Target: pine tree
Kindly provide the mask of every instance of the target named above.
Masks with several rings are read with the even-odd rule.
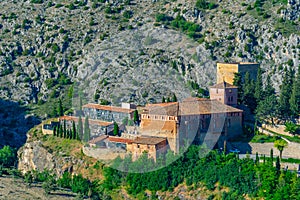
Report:
[[[166,101],[164,97],[162,97],[162,103],[165,103]]]
[[[273,86],[272,85],[270,75],[268,75],[267,78],[264,91],[264,96],[265,98],[271,96],[271,95],[275,95],[275,90]]]
[[[89,122],[88,117],[85,117],[84,128],[84,137],[83,141],[86,142],[88,142],[90,138],[90,133]]]
[[[255,110],[256,106],[257,106],[255,97],[254,96],[255,88],[254,81],[250,79],[250,75],[249,72],[246,72],[244,80],[243,89],[243,104],[244,104],[250,108],[252,112]]]
[[[298,117],[296,116],[299,115],[300,111],[300,67],[299,65],[297,74],[293,83],[292,92],[290,100],[289,99],[291,113],[294,117]]]
[[[254,96],[256,100],[257,104],[258,103],[263,99],[263,90],[262,86],[263,88],[262,75],[262,71],[260,67],[259,66],[257,73],[257,75],[255,85],[255,89]]]
[[[241,104],[242,103],[243,95],[243,86],[242,77],[240,73],[234,73],[233,85],[238,87],[238,104]]]
[[[78,128],[77,126],[78,133],[78,136],[81,141],[83,138],[83,127],[82,120],[81,116],[79,116],[78,125],[77,124]]]
[[[173,102],[177,102],[177,98],[175,94],[173,94],[172,101]]]
[[[292,88],[291,86],[293,85],[292,80],[293,78],[292,71],[285,68],[284,73],[282,84],[280,87],[280,94],[278,104],[278,108],[280,116],[284,119],[288,118],[288,115],[289,117],[291,113],[289,100],[291,99]]]
[[[77,136],[76,131],[75,123],[73,120],[72,122],[72,139],[76,139],[76,134]]]
[[[62,102],[60,98],[59,99],[57,110],[57,114],[60,116],[63,116],[64,112]]]
[[[262,123],[266,123],[267,125],[270,121],[271,119],[271,124],[274,125],[274,118],[276,118],[278,114],[277,111],[277,99],[274,93],[273,95],[268,96],[263,100],[259,102],[258,106],[257,106],[255,111],[257,120],[261,122]]]
[[[166,101],[167,103],[171,102],[170,97],[168,97]]]
[[[113,134],[116,135],[114,136],[119,135],[119,128],[117,123],[115,122],[114,121],[114,125]]]

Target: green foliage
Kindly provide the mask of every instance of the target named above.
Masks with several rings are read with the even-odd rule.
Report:
[[[134,123],[138,124],[140,120],[139,119],[139,115],[137,110],[134,111],[133,119]]]
[[[115,122],[114,121],[114,126],[113,133],[115,136],[119,135],[119,127],[117,123]]]
[[[292,122],[286,122],[285,125],[285,129],[284,131],[289,133],[295,136],[297,134],[299,134],[300,130],[300,126]]]
[[[90,139],[90,133],[89,122],[88,117],[85,117],[84,126],[84,135],[83,140],[84,142],[88,142]]]
[[[9,146],[5,146],[1,149],[0,150],[0,166],[9,167],[13,166],[14,164],[17,160],[17,158],[16,151]]]
[[[280,158],[282,158],[282,153],[285,147],[287,147],[288,144],[285,140],[281,139],[280,140],[276,140],[274,143],[274,147],[275,147],[279,150],[280,154]]]

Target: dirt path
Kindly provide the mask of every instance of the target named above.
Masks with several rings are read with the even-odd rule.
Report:
[[[36,200],[40,199],[41,200],[59,200],[74,199],[75,195],[65,191],[55,191],[51,193],[52,194],[46,196],[43,189],[38,185],[33,185],[30,187],[25,184],[22,179],[15,178],[9,177],[0,177],[0,200],[32,200],[32,199]]]

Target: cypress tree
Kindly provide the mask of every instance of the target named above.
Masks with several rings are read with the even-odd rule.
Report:
[[[170,97],[168,97],[166,101],[167,103],[170,102],[171,102]]]
[[[59,99],[57,110],[57,114],[60,116],[63,116],[64,111],[63,108],[62,102],[60,98]]]
[[[177,98],[175,94],[173,94],[172,101],[173,102],[177,102]]]
[[[254,111],[257,105],[256,104],[256,100],[254,96],[255,88],[254,81],[250,79],[250,75],[248,71],[247,73],[246,71],[245,78],[243,86],[243,104],[244,104],[250,108],[252,112]]]
[[[116,135],[114,136],[119,135],[119,128],[117,123],[115,122],[114,121],[114,125],[113,134]]]
[[[88,142],[90,138],[90,133],[89,122],[88,117],[85,117],[84,128],[84,137],[83,141],[86,142]]]
[[[62,138],[63,136],[63,127],[64,126],[60,125],[60,134],[59,132],[60,135],[58,136]]]
[[[166,101],[164,97],[162,97],[162,103],[165,103]]]
[[[292,92],[291,97],[289,101],[290,105],[291,114],[295,117],[300,113],[300,66],[298,66],[298,71],[295,79],[293,83]]]
[[[80,115],[79,117],[77,130],[78,132],[78,136],[81,141],[83,138],[83,128],[82,119]]]
[[[270,158],[272,164],[273,162],[273,149],[271,149],[270,152]]]
[[[291,70],[287,70],[285,67],[283,79],[282,83],[280,87],[280,94],[278,104],[278,108],[281,118],[286,119],[291,113],[289,100],[291,99],[292,88],[291,86],[293,85],[292,80],[293,78]]]
[[[57,137],[61,136],[60,135],[60,122],[57,127],[56,134]]]
[[[67,138],[67,133],[66,124],[66,120],[64,120],[63,129],[63,137],[66,138]]]
[[[276,170],[278,174],[280,171],[280,166],[281,168],[280,164],[280,160],[278,156],[277,155],[276,162]]]
[[[234,73],[233,85],[238,87],[238,104],[241,104],[243,99],[243,86],[242,77],[240,73]]]
[[[259,66],[257,73],[257,75],[255,85],[255,89],[254,96],[256,100],[257,103],[261,101],[263,98],[263,90],[262,86],[263,88],[262,75],[262,71],[260,67]]]
[[[267,78],[265,86],[264,93],[265,98],[275,94],[275,90],[273,86],[272,85],[270,77],[270,75],[268,75]]]
[[[73,120],[72,123],[72,138],[75,139],[76,139],[76,134],[77,136],[76,131],[75,123]]]
[[[53,131],[53,136],[56,136],[56,126],[54,126]]]
[[[259,159],[258,152],[256,152],[256,157],[255,162],[257,166],[259,163]]]
[[[134,111],[133,120],[135,124],[138,124],[139,122],[139,118],[138,111],[136,110]]]

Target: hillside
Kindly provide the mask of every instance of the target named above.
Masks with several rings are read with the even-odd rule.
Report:
[[[296,68],[299,64],[299,9],[300,1],[252,1],[214,1],[201,8],[201,3],[194,1],[109,1],[102,0],[87,1],[59,1],[53,2],[46,0],[17,1],[9,0],[0,2],[1,7],[0,30],[1,37],[0,54],[1,98],[19,101],[26,104],[42,104],[55,101],[72,82],[77,82],[84,91],[90,102],[101,98],[117,105],[121,101],[134,101],[140,103],[160,101],[163,96],[168,96],[175,92],[179,99],[192,95],[202,95],[202,90],[198,90],[196,83],[204,89],[215,82],[215,69],[217,61],[233,62],[240,61],[248,61],[259,62],[266,73],[272,75],[272,81],[277,89],[281,81],[281,72],[285,66]]]

